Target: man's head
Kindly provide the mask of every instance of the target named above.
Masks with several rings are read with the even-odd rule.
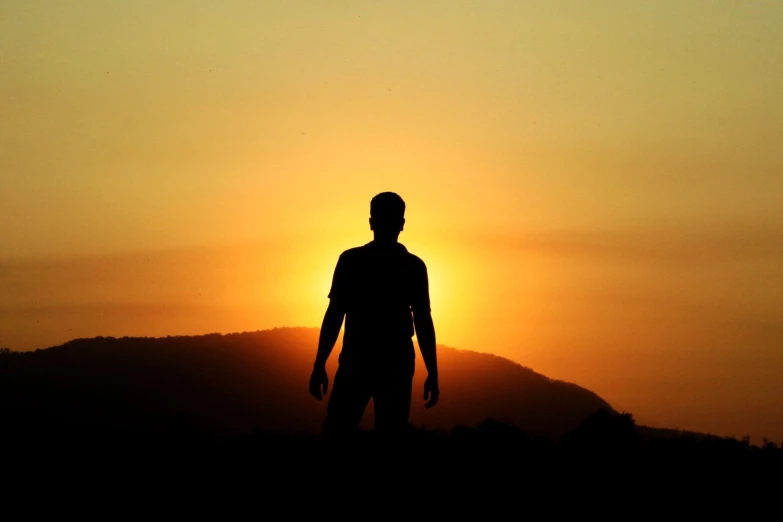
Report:
[[[399,234],[404,228],[405,221],[404,217],[405,209],[405,204],[401,197],[395,193],[391,192],[384,192],[377,195],[371,200],[370,219],[370,227],[374,231],[376,239],[385,240],[392,240],[396,241]]]

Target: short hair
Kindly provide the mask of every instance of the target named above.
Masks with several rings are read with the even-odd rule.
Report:
[[[388,218],[403,218],[405,211],[405,202],[398,194],[391,192],[382,192],[371,199],[370,212],[371,217]]]

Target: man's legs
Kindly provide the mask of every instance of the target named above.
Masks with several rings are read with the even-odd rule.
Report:
[[[336,373],[327,407],[327,416],[323,424],[323,435],[343,435],[355,432],[371,396],[371,392],[369,376],[359,368],[354,365],[341,363]]]
[[[375,377],[376,381],[373,396],[375,415],[375,427],[378,432],[389,433],[399,433],[404,431],[407,426],[410,413],[413,375],[414,375],[414,360],[412,356],[399,361],[393,361],[378,371]]]

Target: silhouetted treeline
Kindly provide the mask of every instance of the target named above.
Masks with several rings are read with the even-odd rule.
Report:
[[[136,433],[76,431],[68,433],[42,433],[27,439],[0,437],[5,456],[4,471],[16,477],[43,478],[63,489],[85,484],[97,489],[154,488],[170,499],[172,494],[183,495],[187,505],[194,501],[193,495],[206,495],[223,503],[241,494],[260,501],[308,504],[316,494],[324,495],[336,510],[344,494],[358,502],[373,495],[393,504],[390,508],[418,509],[425,502],[438,512],[460,514],[461,509],[522,509],[543,494],[554,499],[556,509],[568,506],[584,511],[610,499],[629,506],[672,505],[708,503],[703,508],[718,507],[729,501],[770,500],[780,490],[783,450],[770,442],[763,447],[750,445],[748,441],[708,436],[640,437],[631,415],[600,410],[587,417],[582,424],[559,439],[531,436],[514,425],[489,419],[476,426],[437,430],[411,428],[402,438],[386,439],[373,432],[361,431],[348,439],[330,440],[311,433],[280,433],[258,432],[241,435],[214,435],[184,424],[168,432],[141,436]]]

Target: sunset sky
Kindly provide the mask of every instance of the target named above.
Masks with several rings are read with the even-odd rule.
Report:
[[[194,334],[265,329],[280,326],[319,326],[333,269],[340,251],[369,241],[369,201],[378,191],[397,191],[408,204],[407,225],[399,240],[428,264],[438,343],[505,356],[553,378],[579,383],[647,425],[783,439],[783,1],[378,1],[37,1],[9,0],[0,5],[0,347],[25,350],[56,345],[76,337]]]

